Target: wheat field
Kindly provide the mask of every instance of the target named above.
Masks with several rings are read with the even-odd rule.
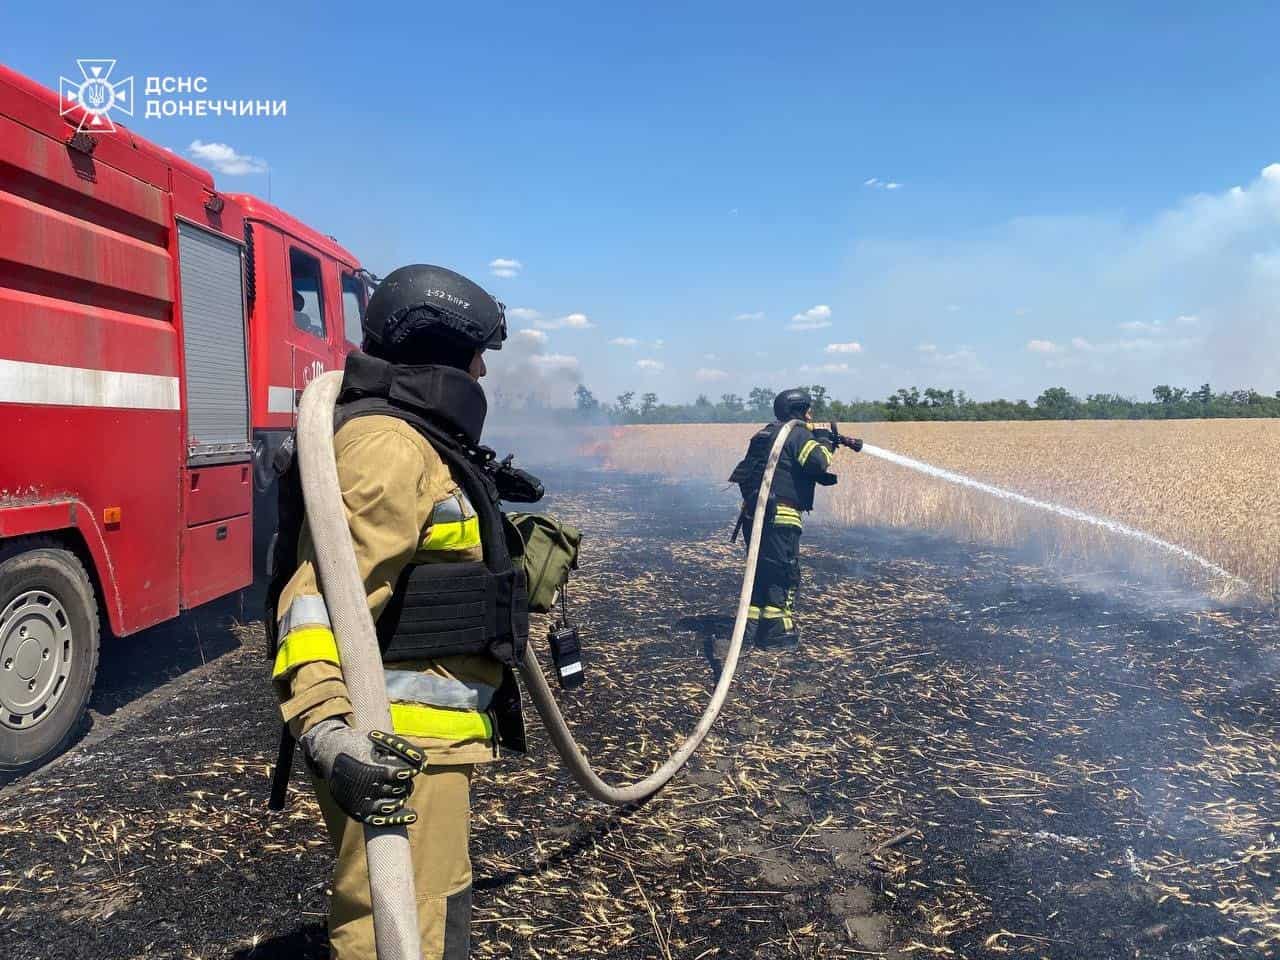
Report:
[[[845,424],[840,431],[890,450],[1015,492],[1113,519],[1188,549],[1237,576],[1252,590],[1273,602],[1280,600],[1280,420],[1204,420],[1200,421],[941,422]],[[1224,594],[1242,591],[1241,584],[1205,582],[1203,572],[1167,553],[1138,545],[1098,528],[1011,503],[842,448],[832,465],[841,478],[839,485],[819,490],[815,516],[834,522],[926,530],[998,546],[1026,546],[1106,575],[1118,566],[1141,567],[1143,573],[1188,579]],[[756,427],[747,424],[622,426],[593,437],[591,450],[613,469],[716,480],[726,479]]]

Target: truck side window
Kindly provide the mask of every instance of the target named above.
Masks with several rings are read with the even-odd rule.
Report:
[[[295,248],[290,248],[290,262],[293,316],[295,325],[298,329],[323,339],[326,332],[321,291],[321,266],[318,259]]]
[[[364,284],[352,274],[343,273],[341,279],[345,337],[348,342],[359,346],[362,342],[363,334],[362,328]]]

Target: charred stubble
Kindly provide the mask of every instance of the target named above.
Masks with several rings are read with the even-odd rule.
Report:
[[[559,768],[535,721],[533,755],[487,768],[476,780],[474,841],[476,881],[475,957],[1040,956],[1060,958],[1265,956],[1277,948],[1276,789],[1280,773],[1274,681],[1280,663],[1274,619],[1258,609],[1165,603],[1161,592],[1116,577],[1105,595],[999,552],[928,537],[811,525],[805,536],[799,652],[751,650],[721,723],[685,775],[642,809],[615,813],[581,798]],[[172,698],[112,737],[4,790],[0,843],[0,956],[321,957],[327,849],[303,775],[284,816],[263,812],[274,728],[259,627],[248,626],[209,683],[175,683]],[[713,681],[738,586],[742,552],[726,543],[733,500],[713,488],[603,475],[546,479],[556,495],[546,508],[582,525],[588,537],[573,603],[587,640],[588,687],[564,701],[594,760],[616,776],[645,773],[693,723]]]

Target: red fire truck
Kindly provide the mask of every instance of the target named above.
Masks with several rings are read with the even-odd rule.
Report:
[[[61,117],[59,95],[0,65],[0,438],[0,768],[17,769],[58,751],[79,725],[96,676],[101,630],[122,638],[252,583],[255,557],[254,506],[271,502],[269,457],[293,425],[298,394],[314,375],[337,366],[358,341],[367,286],[358,261],[337,243],[260,199],[220,192],[207,172],[120,127],[110,133],[77,132],[79,110]],[[260,530],[272,522],[271,510],[259,510]]]

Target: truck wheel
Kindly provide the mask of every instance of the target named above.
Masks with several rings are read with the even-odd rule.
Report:
[[[14,771],[43,761],[65,745],[79,725],[96,676],[99,651],[99,620],[95,595],[84,567],[75,555],[46,541],[29,541],[0,548],[0,770]]]

